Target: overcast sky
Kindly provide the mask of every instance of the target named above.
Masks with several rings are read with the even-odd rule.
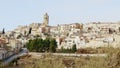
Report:
[[[120,0],[1,0],[0,3],[0,29],[1,31],[4,27],[7,30],[12,30],[18,26],[19,25],[27,25],[33,22],[38,22],[42,23],[43,21],[43,15],[47,12],[49,14],[50,18],[50,25],[65,24],[79,22],[77,23],[82,23],[103,21],[108,22],[108,21],[113,22],[115,22],[120,21]]]

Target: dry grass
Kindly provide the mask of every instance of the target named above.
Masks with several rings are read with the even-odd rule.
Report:
[[[120,68],[120,50],[118,47],[117,49],[113,48],[103,48],[105,49],[104,52],[105,50],[107,54],[108,52],[108,56],[106,57],[98,57],[100,56],[96,57],[88,57],[90,56],[84,57],[67,57],[59,56],[45,55],[41,57],[35,58],[33,56],[29,57],[26,57],[19,60],[19,66],[11,66],[11,68],[66,68],[64,67],[69,68]],[[9,68],[8,66],[7,68]]]
[[[66,68],[64,67],[69,68],[100,68],[102,67],[100,66],[105,66],[101,68],[108,68],[107,67],[107,65],[105,65],[105,58],[101,57],[67,57],[53,56],[46,56],[44,59],[43,57],[41,58],[42,57],[38,58],[29,57],[31,58],[26,58],[19,60],[19,66],[14,66],[10,68]],[[7,68],[9,68],[8,66]]]

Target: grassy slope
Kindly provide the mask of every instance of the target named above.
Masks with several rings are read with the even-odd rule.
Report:
[[[86,57],[65,57],[59,56],[45,55],[41,57],[36,57],[38,58],[31,56],[33,57],[26,57],[20,60],[19,61],[19,66],[11,66],[11,68],[17,68],[15,67],[20,68],[63,68],[67,67],[80,68],[120,68],[120,49],[118,48],[116,49],[112,48],[108,48],[106,49],[102,49],[104,50],[108,53],[108,57],[88,57],[90,56]],[[8,66],[7,68],[9,68]]]

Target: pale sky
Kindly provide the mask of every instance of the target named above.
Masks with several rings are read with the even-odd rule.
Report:
[[[18,26],[19,25],[27,25],[33,22],[38,22],[42,23],[43,21],[43,15],[47,12],[49,14],[50,18],[50,25],[65,24],[74,23],[78,22],[79,23],[96,22],[100,21],[111,22],[115,22],[120,21],[120,0],[0,0],[0,32],[4,27],[6,31],[7,30],[12,30]]]

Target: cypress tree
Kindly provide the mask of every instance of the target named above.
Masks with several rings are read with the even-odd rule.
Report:
[[[29,30],[29,34],[31,34],[32,28],[30,26]]]
[[[3,28],[2,34],[5,34],[5,29]]]
[[[75,43],[72,47],[72,52],[76,52],[77,50],[76,45]]]

